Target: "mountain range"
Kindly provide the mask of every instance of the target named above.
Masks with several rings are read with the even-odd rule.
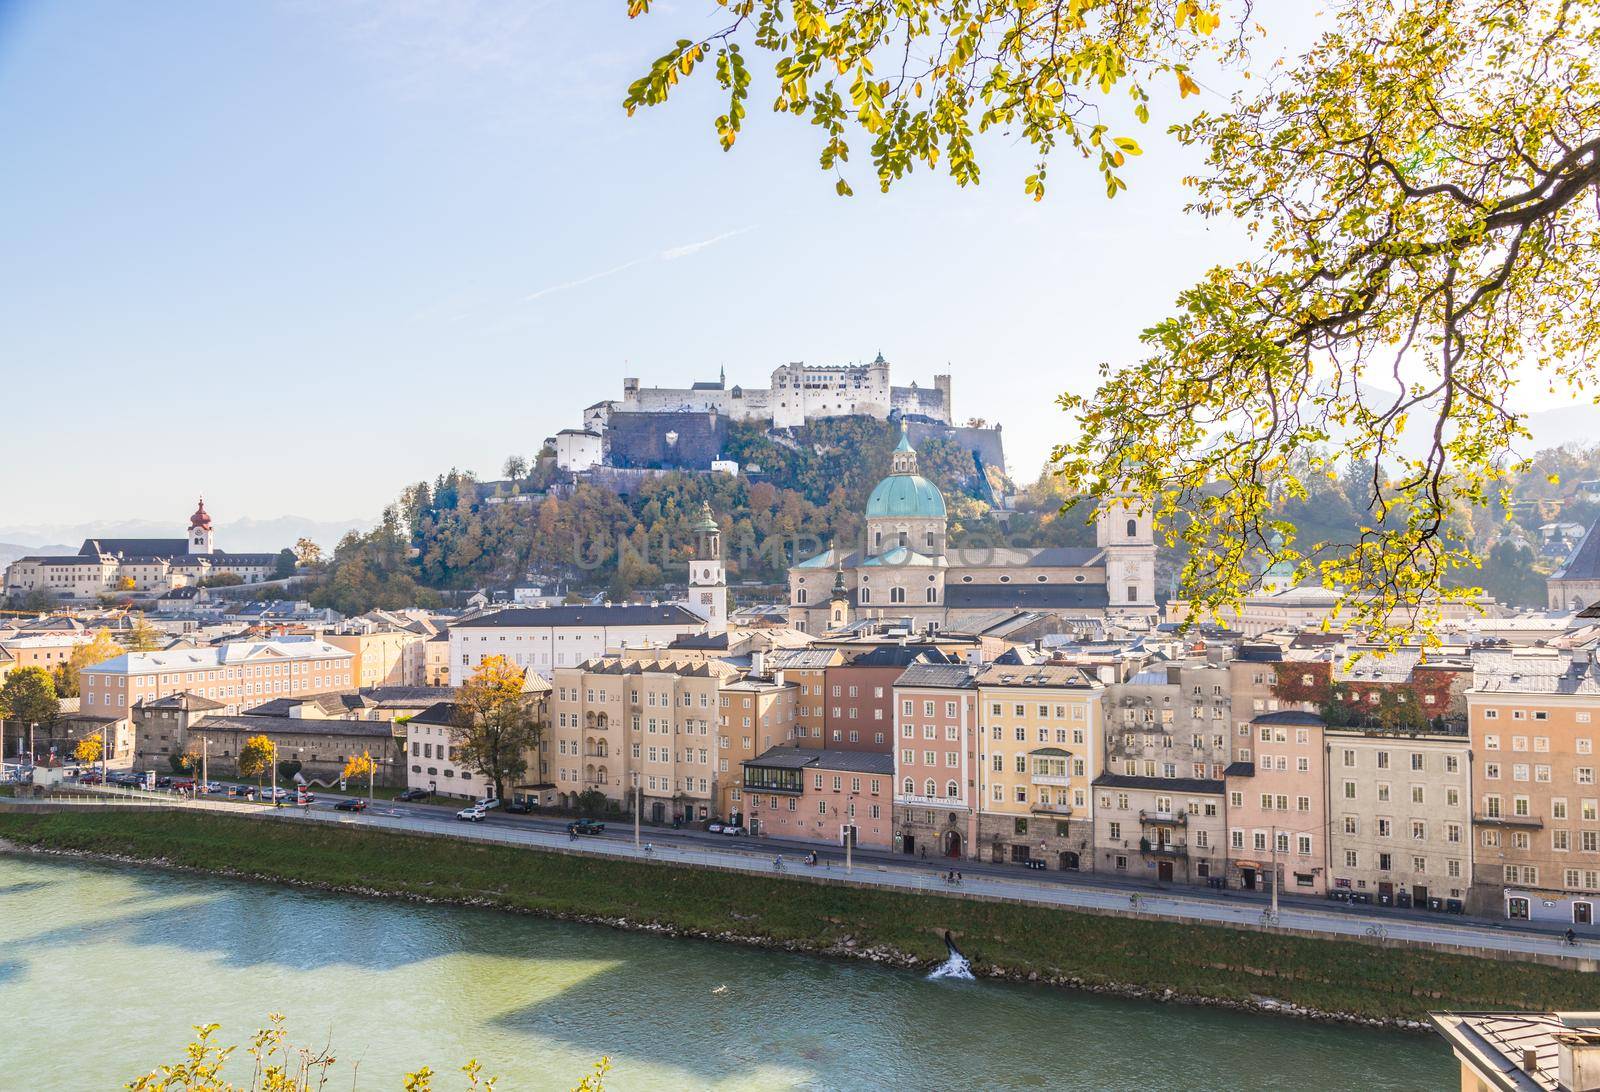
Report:
[[[174,527],[172,521],[126,520],[66,525],[22,525],[0,526],[0,564],[31,553],[76,553],[83,540],[91,537],[144,538],[174,538],[183,536],[183,527]],[[265,519],[247,518],[231,520],[217,531],[216,544],[219,549],[235,552],[269,552],[292,546],[301,537],[309,537],[329,554],[347,531],[366,531],[377,522],[375,518],[323,521],[291,515]]]

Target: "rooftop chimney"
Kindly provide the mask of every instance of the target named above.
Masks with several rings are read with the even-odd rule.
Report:
[[[1591,1028],[1556,1035],[1560,1087],[1568,1092],[1600,1092],[1600,1030]]]
[[[977,645],[967,651],[966,658],[967,664],[975,668],[980,668],[984,666],[985,658],[984,651],[981,645]]]
[[[763,678],[767,676],[766,665],[766,654],[764,650],[756,650],[752,652],[751,661],[751,675],[756,677]]]

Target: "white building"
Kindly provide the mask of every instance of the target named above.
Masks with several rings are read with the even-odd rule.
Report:
[[[450,685],[461,686],[486,656],[504,656],[513,666],[524,668],[549,681],[556,668],[573,666],[621,649],[669,645],[678,635],[704,635],[709,631],[707,619],[678,604],[655,605],[588,605],[529,608],[512,607],[460,621],[449,627]]]
[[[185,539],[95,538],[85,540],[76,555],[31,555],[16,560],[6,570],[4,588],[7,595],[20,596],[42,589],[63,600],[87,600],[114,593],[160,595],[174,588],[195,585],[206,578],[224,573],[236,574],[245,583],[256,583],[270,578],[277,562],[276,554],[246,554],[230,553],[215,549],[212,522],[202,500],[191,517]]]
[[[233,642],[203,648],[180,648],[154,652],[130,652],[85,669],[80,674],[81,707],[84,712],[109,715],[182,692],[222,704],[224,716],[275,698],[303,696],[353,688],[352,653],[315,638],[292,637],[265,641]]]
[[[553,438],[558,469],[570,471],[584,471],[602,463],[604,459],[604,449],[603,438],[599,432],[587,427],[582,429],[564,429]]]

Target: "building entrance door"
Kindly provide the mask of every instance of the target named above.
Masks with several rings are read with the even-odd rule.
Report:
[[[951,858],[960,858],[962,854],[962,837],[958,831],[948,830],[944,834],[944,856]]]
[[[902,838],[903,853],[907,855],[914,855],[916,848],[916,841],[915,836],[906,833]]]
[[[1161,882],[1171,882],[1173,879],[1173,866],[1171,861],[1160,861],[1158,864],[1158,880]]]
[[[1257,870],[1252,868],[1243,868],[1241,871],[1242,885],[1245,890],[1256,890],[1257,886]]]
[[[663,823],[665,816],[665,805],[660,802],[654,802],[651,806],[651,822],[656,823]]]
[[[1059,866],[1062,871],[1076,871],[1080,869],[1081,865],[1080,857],[1077,852],[1069,851],[1062,851],[1059,856]]]
[[[1593,916],[1592,903],[1586,902],[1575,902],[1573,908],[1573,923],[1588,925],[1593,923]]]
[[[1412,889],[1412,902],[1414,907],[1419,908],[1426,908],[1428,899],[1428,887],[1420,885],[1414,885]]]
[[[1508,918],[1516,920],[1527,920],[1530,915],[1530,904],[1529,899],[1525,897],[1514,896],[1507,899],[1507,912]]]

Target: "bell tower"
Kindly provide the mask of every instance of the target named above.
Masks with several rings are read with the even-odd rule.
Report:
[[[209,555],[213,553],[213,538],[211,518],[204,508],[203,497],[200,497],[196,512],[191,517],[189,528],[187,552],[191,555]]]
[[[694,556],[690,563],[689,583],[690,609],[706,619],[708,635],[717,636],[727,631],[727,594],[725,570],[720,543],[720,529],[708,503],[704,503],[693,529],[695,534]]]
[[[1155,611],[1155,550],[1151,512],[1131,497],[1117,496],[1102,499],[1096,514],[1096,542],[1103,552],[1109,607],[1112,614],[1154,615]]]

